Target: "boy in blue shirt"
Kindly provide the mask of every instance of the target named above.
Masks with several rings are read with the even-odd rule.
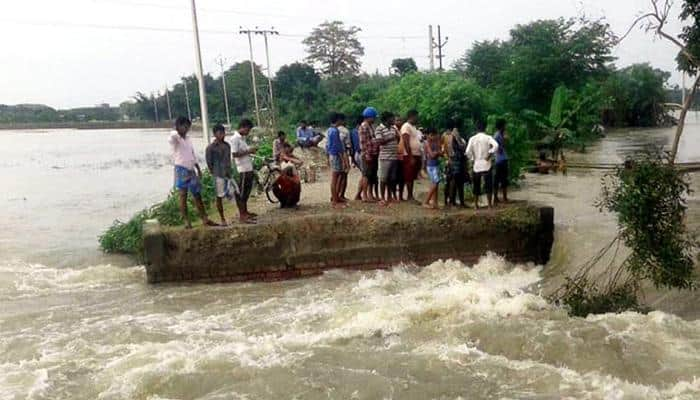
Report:
[[[496,131],[494,135],[494,139],[499,145],[498,149],[496,153],[495,166],[494,193],[494,203],[499,203],[498,192],[499,186],[502,190],[502,197],[504,202],[508,203],[507,192],[507,188],[509,185],[509,169],[508,156],[506,150],[507,139],[508,139],[506,132],[506,119],[498,119],[496,122]]]
[[[343,114],[337,113],[331,114],[331,125],[327,132],[327,140],[326,149],[328,154],[331,173],[331,181],[330,185],[331,197],[331,201],[334,208],[343,208],[346,206],[341,199],[342,183],[342,175],[350,168],[345,146],[340,137],[339,126],[343,125],[345,118]]]

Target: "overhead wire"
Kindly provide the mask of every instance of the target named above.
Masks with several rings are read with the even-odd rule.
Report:
[[[125,25],[82,23],[63,21],[37,21],[17,20],[0,18],[0,22],[20,25],[37,26],[58,27],[120,30],[164,32],[191,33],[190,29],[160,27],[145,26],[135,25]],[[419,36],[392,36],[369,35],[365,36],[359,36],[360,39],[376,39],[399,40],[424,39]],[[239,34],[239,31],[227,30],[205,29],[200,29],[200,33],[234,35]],[[285,33],[278,36],[293,38],[305,38],[309,34],[293,34]]]

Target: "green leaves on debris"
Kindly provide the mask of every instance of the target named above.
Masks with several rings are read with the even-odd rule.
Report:
[[[686,199],[690,192],[687,176],[676,168],[665,155],[657,153],[644,155],[604,177],[602,193],[597,205],[602,212],[614,212],[618,221],[618,236],[594,257],[583,265],[574,276],[567,277],[564,285],[551,296],[551,300],[566,306],[571,315],[584,317],[589,314],[643,310],[637,299],[640,289],[646,281],[658,288],[675,289],[694,289],[695,267],[694,255],[699,244],[685,226]],[[622,244],[632,252],[620,262],[616,260]]]

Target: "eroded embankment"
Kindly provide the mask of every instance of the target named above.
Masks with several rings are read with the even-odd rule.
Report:
[[[425,264],[441,259],[454,259],[470,263],[476,262],[480,256],[490,251],[504,256],[512,262],[532,262],[543,264],[548,261],[553,239],[553,209],[522,204],[491,212],[475,213],[471,210],[427,214],[420,209],[408,215],[389,215],[352,212],[335,213],[325,210],[280,218],[254,226],[234,226],[220,229],[164,230],[157,226],[148,226],[145,238],[145,252],[148,281],[152,283],[181,281],[212,282],[289,279],[317,275],[328,269],[367,269],[384,268],[403,263]]]

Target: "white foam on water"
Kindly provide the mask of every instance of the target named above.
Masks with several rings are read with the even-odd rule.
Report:
[[[10,300],[62,293],[78,292],[86,290],[104,289],[111,290],[129,285],[145,283],[145,268],[141,266],[127,268],[114,266],[108,264],[92,266],[81,268],[55,268],[39,264],[28,263],[17,261],[0,264],[0,275],[9,276],[12,282],[12,287],[0,291],[0,299]]]
[[[35,356],[20,355],[0,366],[0,393],[10,398],[38,397],[65,387],[65,383],[42,371],[74,371],[77,365],[91,370],[90,382],[99,399],[143,398],[166,399],[157,389],[181,376],[203,373],[219,376],[255,374],[276,368],[295,368],[328,348],[343,352],[351,344],[392,358],[396,352],[452,365],[444,374],[470,373],[499,383],[499,371],[510,371],[523,380],[536,382],[528,390],[537,393],[537,376],[556,386],[562,398],[621,399],[689,399],[700,395],[700,381],[689,378],[663,384],[627,382],[606,370],[603,359],[600,371],[578,370],[565,364],[557,365],[537,357],[537,353],[508,349],[490,354],[479,341],[503,328],[504,320],[541,333],[530,346],[548,347],[548,337],[566,337],[571,351],[584,353],[587,346],[604,346],[606,340],[638,345],[669,343],[654,349],[660,361],[696,367],[700,351],[700,323],[684,321],[664,313],[605,315],[573,320],[536,292],[542,269],[531,265],[513,265],[490,253],[471,268],[455,260],[439,261],[422,268],[402,266],[386,271],[360,272],[332,272],[315,279],[292,282],[270,295],[270,284],[221,285],[209,287],[148,288],[143,282],[143,269],[97,266],[79,270],[58,270],[43,266],[0,265],[0,271],[18,275],[17,294],[31,296],[59,292],[69,295],[124,286],[124,282],[152,293],[152,297],[138,291],[146,303],[131,304],[129,298],[101,313],[76,309],[76,321],[65,325],[52,314],[43,322],[20,332],[3,332],[0,347],[16,342],[30,342],[40,350]],[[460,335],[475,326],[492,327],[493,331],[474,331],[471,338]],[[587,343],[580,331],[603,332]],[[281,395],[287,391],[271,382],[270,390]],[[227,398],[214,390],[208,398]],[[249,398],[269,397],[264,394],[251,394]],[[158,301],[166,302],[160,307],[149,304]],[[192,302],[203,297],[209,302]],[[563,362],[572,355],[562,354]],[[246,297],[260,291],[261,296]]]

